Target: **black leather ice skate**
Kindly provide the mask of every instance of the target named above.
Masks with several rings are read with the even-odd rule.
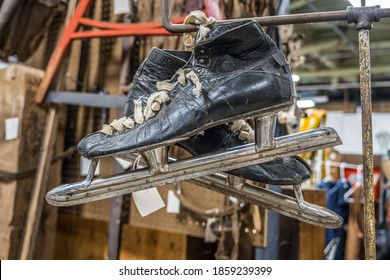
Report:
[[[78,145],[79,153],[88,158],[149,150],[185,140],[209,128],[242,118],[248,117],[272,115],[293,104],[292,93],[292,82],[290,70],[282,52],[278,50],[274,42],[262,29],[256,21],[233,23],[222,23],[210,25],[208,33],[198,32],[192,56],[183,68],[179,69],[176,76],[160,90],[150,96],[145,107],[141,110],[136,109],[141,105],[136,104],[133,118],[122,119],[111,124],[107,134],[102,132],[93,133],[84,138]],[[107,137],[113,138],[107,142]]]
[[[126,117],[133,117],[135,104],[140,102],[145,105],[151,93],[157,91],[156,84],[157,82],[171,78],[179,68],[181,68],[189,58],[191,53],[183,51],[167,51],[153,48],[147,58],[139,68],[133,79],[132,87],[128,95],[125,107],[125,113]],[[310,178],[310,169],[308,165],[298,157],[287,157],[260,164],[229,171],[227,173],[255,181],[269,184],[286,185],[300,184]],[[176,144],[194,155],[204,154],[239,146],[246,143],[239,139],[237,133],[232,132],[227,125],[225,124],[212,128],[185,141]],[[107,136],[104,140],[108,146],[115,138]]]
[[[184,60],[190,58],[190,52],[180,51],[167,51],[154,48],[148,56],[133,79],[133,85],[128,95],[125,108],[125,113],[126,117],[131,117],[134,113],[134,103],[141,99],[145,105],[151,93],[157,91],[156,84],[159,81],[166,80],[172,77],[178,69],[184,65]],[[255,181],[269,184],[282,185],[288,185],[299,184],[309,179],[311,173],[310,168],[305,161],[298,157],[287,157],[260,164],[229,171],[227,173]],[[228,126],[224,124],[210,129],[187,140],[176,144],[194,155],[204,154],[246,144],[242,140],[238,139],[238,135],[230,130]],[[111,137],[106,139],[111,142]]]
[[[133,92],[127,102],[127,116],[106,126],[100,131],[89,135],[80,142],[78,147],[81,154],[93,160],[86,179],[80,182],[60,185],[47,193],[46,198],[51,205],[67,206],[90,202],[186,180],[198,185],[239,199],[245,202],[258,205],[296,219],[320,226],[333,228],[341,226],[342,219],[329,209],[305,202],[299,184],[311,174],[309,168],[295,155],[326,148],[341,144],[340,138],[332,128],[323,128],[274,138],[274,123],[272,119],[279,110],[289,106],[292,102],[292,83],[289,68],[283,56],[272,41],[255,21],[213,24],[204,14],[200,16],[192,12],[199,30],[195,38],[194,50],[186,63],[186,54],[179,59],[179,68],[169,81],[157,82],[156,89],[148,86],[149,79],[155,81],[163,79],[158,76],[164,69],[146,61],[139,70],[134,80]],[[134,151],[139,151],[147,162],[148,167],[100,178],[94,179],[99,157],[116,155],[136,161]],[[259,181],[283,184],[287,182],[293,184],[295,199],[254,185],[235,176],[228,176],[222,172],[230,172],[241,177],[250,178]],[[180,145],[197,156],[179,160],[168,159],[166,147],[172,143]],[[249,131],[242,120],[247,117],[254,117],[255,130]],[[167,59],[162,58],[162,65],[168,69]],[[171,53],[166,56],[171,59],[175,54]]]

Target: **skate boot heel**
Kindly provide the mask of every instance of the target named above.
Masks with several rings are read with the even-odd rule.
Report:
[[[277,114],[273,113],[273,114],[257,117],[255,119],[255,146],[256,152],[259,152],[266,149],[270,149],[274,147],[275,147],[274,135],[276,123],[276,120]]]
[[[168,147],[164,146],[165,147],[161,147],[154,149],[142,152],[141,153],[141,154],[147,162],[149,166],[149,170],[150,174],[154,174],[166,172],[169,170],[168,165]]]

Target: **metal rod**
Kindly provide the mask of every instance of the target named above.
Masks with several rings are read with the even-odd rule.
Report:
[[[226,185],[226,175],[218,174],[213,174],[200,178],[195,178],[188,180],[199,186],[230,196],[236,197],[245,202],[257,205],[274,211],[280,214],[308,223],[327,228],[339,228],[342,224],[343,220],[339,215],[328,209],[311,203],[305,202],[305,208],[301,208],[298,204],[296,199],[286,195],[281,194],[247,183],[244,184],[241,190],[236,189]],[[121,180],[125,184],[132,183],[126,178],[129,178],[129,174],[122,173],[110,178],[93,180],[91,187],[96,188],[100,185],[105,184],[105,180],[110,180],[111,189],[115,188],[114,184],[120,184]],[[138,190],[145,190],[154,187],[152,184],[145,184],[143,185],[134,185],[126,189],[126,193],[132,193]],[[58,204],[54,203],[54,205],[60,206],[75,205],[63,203]],[[49,200],[49,204],[55,202]],[[87,201],[88,197],[83,200]],[[85,190],[84,194],[88,194]],[[117,180],[113,181],[114,177]],[[89,198],[92,199],[91,195]]]
[[[235,197],[245,202],[263,207],[264,208],[272,210],[280,214],[308,223],[327,228],[337,228],[342,225],[343,219],[332,211],[326,208],[306,202],[304,202],[305,207],[301,208],[297,200],[291,197],[249,184],[250,183],[245,183],[241,191],[225,185],[223,175],[219,174],[214,174],[199,178],[194,178],[188,181],[211,190],[224,193],[226,195]]]
[[[79,24],[85,25],[91,27],[92,27],[109,30],[124,30],[145,29],[160,29],[163,27],[161,22],[153,22],[131,23],[113,23],[105,21],[100,21],[88,18],[83,17],[79,19]],[[175,23],[181,23],[184,21],[185,17],[178,17],[180,18],[173,19],[172,22]]]
[[[45,102],[50,103],[55,103],[62,104],[83,106],[105,108],[123,108],[123,104],[125,104],[126,98],[125,96],[107,95],[100,94],[94,93],[78,92],[62,91],[49,91],[46,96]]]
[[[288,15],[245,18],[226,20],[222,22],[233,22],[249,20],[256,20],[259,24],[263,26],[276,25],[293,24],[304,23],[327,22],[332,21],[347,21],[347,11],[341,10],[343,11],[333,11],[323,12],[307,13]],[[169,19],[169,13],[168,0],[161,0],[162,4],[162,21],[164,28],[173,33],[195,32],[198,29],[192,25],[184,24],[172,24]],[[386,18],[390,17],[390,9],[381,9],[382,13],[381,17]]]
[[[266,149],[272,148],[274,145],[274,135],[276,123],[276,115],[274,114],[273,114],[265,116],[259,117],[255,119],[255,136],[256,150],[259,151]]]
[[[307,207],[306,202],[304,200],[302,190],[300,185],[293,185],[293,188],[296,199],[300,208],[302,209],[306,209]]]
[[[295,198],[274,192],[268,189],[258,187],[253,185],[243,178],[239,178],[241,180],[239,188],[227,183],[230,177],[238,178],[238,177],[227,174],[216,173],[200,178],[195,178],[188,180],[194,184],[226,195],[240,198],[242,201],[260,206],[274,211],[278,213],[295,219],[322,227],[331,228],[336,228],[342,225],[342,219],[339,215],[324,207],[319,206],[306,202],[301,194],[301,203]],[[179,187],[176,193],[184,207],[189,208],[202,215],[212,217],[230,215],[230,209],[217,213],[211,210],[201,213],[195,209],[196,206],[190,204],[181,192]],[[129,153],[124,159],[133,162],[137,160],[138,155]],[[145,166],[146,162],[141,158],[141,168]],[[169,162],[176,162],[177,159],[169,157]],[[304,207],[301,206],[303,202]]]
[[[149,168],[149,170],[151,174],[155,174],[167,171],[168,167],[168,151],[167,147],[161,147],[159,148],[158,148],[141,152],[141,155],[147,160]]]
[[[255,143],[248,144],[238,149],[232,149],[174,162],[169,164],[168,171],[151,175],[147,169],[138,170],[122,176],[115,176],[111,178],[97,179],[86,190],[84,182],[69,184],[65,184],[57,187],[49,192],[46,196],[48,203],[59,206],[74,205],[103,199],[140,190],[145,187],[166,185],[167,184],[228,170],[235,169],[264,162],[270,161],[276,158],[283,157],[335,146],[342,143],[337,133],[331,128],[319,128],[314,130],[302,132],[286,136],[275,138],[275,148],[264,150],[259,153],[255,151]]]
[[[113,37],[136,36],[172,36],[173,34],[162,28],[158,28],[154,29],[133,29],[125,30],[127,29],[105,30],[94,30],[74,32],[74,33],[70,35],[70,40],[77,39],[95,38],[108,37]]]
[[[371,76],[370,53],[370,48],[369,29],[359,30],[359,53],[361,97],[362,133],[363,159],[364,187],[364,232],[365,258],[368,260],[376,260],[375,235],[375,222],[374,199],[373,168],[373,153],[372,130],[372,115],[371,92]]]

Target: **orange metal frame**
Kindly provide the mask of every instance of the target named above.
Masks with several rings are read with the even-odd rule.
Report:
[[[126,24],[103,22],[83,17],[88,8],[94,0],[80,0],[73,15],[60,38],[55,49],[52,54],[49,61],[42,81],[38,89],[35,98],[35,102],[40,105],[44,100],[51,83],[58,69],[60,63],[73,39],[78,39],[104,37],[134,36],[137,35],[174,35],[163,28],[162,23],[156,23],[152,22],[148,23],[142,23]],[[88,26],[101,29],[99,30],[77,31],[80,25]],[[182,23],[185,17],[183,17],[173,20],[177,23]]]

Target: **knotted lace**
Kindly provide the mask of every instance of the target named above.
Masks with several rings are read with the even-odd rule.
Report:
[[[105,124],[100,131],[101,132],[108,135],[112,135],[116,132],[122,132],[126,129],[133,129],[136,124],[140,125],[157,114],[160,110],[162,104],[170,101],[170,93],[177,84],[186,85],[189,80],[194,86],[193,95],[198,98],[201,94],[202,86],[199,78],[191,68],[187,68],[183,69],[181,68],[176,72],[175,81],[162,81],[156,83],[157,92],[151,94],[146,103],[145,107],[143,108],[141,100],[134,100],[134,113],[133,117],[121,117],[123,118],[113,120],[109,125]],[[199,37],[196,42],[204,41],[207,35],[211,30],[205,26],[215,23],[215,19],[211,17],[209,19],[202,11],[194,11],[185,19],[184,23],[195,24],[199,25],[199,32],[198,30]],[[195,43],[194,38],[193,34],[185,34],[186,40],[190,40],[192,41],[185,45],[193,47]]]
[[[247,141],[249,143],[253,143],[255,140],[254,135],[254,131],[250,125],[245,120],[241,119],[234,122],[230,129],[233,132],[239,132],[239,134],[238,138],[243,141]]]
[[[186,18],[184,21],[184,24],[195,24],[199,26],[198,29],[197,34],[199,34],[198,38],[195,43],[195,33],[188,33],[184,34],[184,44],[187,50],[189,50],[193,48],[195,44],[196,43],[205,41],[207,35],[210,31],[210,29],[206,26],[214,24],[216,20],[212,17],[208,17],[201,11],[192,11]]]

